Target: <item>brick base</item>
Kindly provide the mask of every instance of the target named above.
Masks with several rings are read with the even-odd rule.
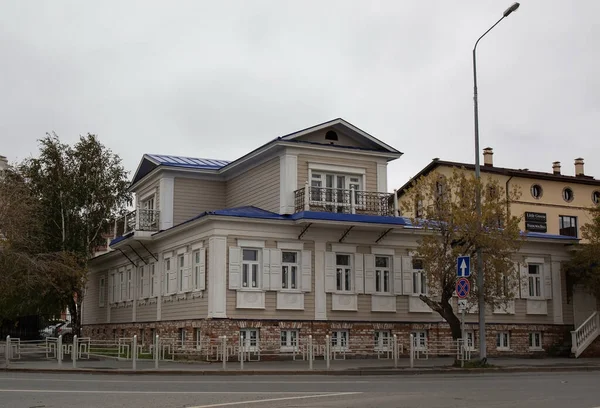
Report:
[[[383,323],[361,322],[245,320],[212,319],[203,320],[167,321],[144,323],[85,325],[82,330],[82,336],[100,340],[107,340],[137,335],[139,344],[149,345],[155,333],[162,338],[180,339],[181,329],[185,330],[186,341],[195,341],[198,333],[205,339],[209,338],[215,341],[221,336],[227,336],[234,344],[239,341],[240,329],[249,328],[258,328],[260,341],[275,344],[279,343],[282,330],[297,330],[300,340],[312,335],[315,343],[324,344],[325,336],[336,330],[347,330],[349,335],[349,347],[350,353],[358,349],[366,351],[365,347],[374,347],[374,331],[384,330],[396,335],[399,343],[403,345],[404,355],[408,355],[410,333],[414,331],[426,331],[428,340],[432,341],[443,340],[451,340],[450,327],[445,323]],[[568,350],[571,326],[548,325],[488,324],[486,341],[488,357],[499,356],[541,357],[551,355],[557,355],[559,350]],[[510,350],[498,350],[496,343],[497,333],[508,332],[510,336]],[[534,350],[530,348],[530,336],[531,332],[540,332],[542,336],[542,350]],[[590,355],[600,356],[600,338],[585,351]],[[474,331],[475,337],[475,349],[479,346],[478,325],[467,324],[465,329]]]
[[[581,358],[600,357],[600,336],[599,336],[591,343],[579,357]]]

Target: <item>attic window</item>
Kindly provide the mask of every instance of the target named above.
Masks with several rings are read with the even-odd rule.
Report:
[[[325,138],[327,140],[338,141],[338,136],[336,132],[332,130],[331,130],[326,133]]]

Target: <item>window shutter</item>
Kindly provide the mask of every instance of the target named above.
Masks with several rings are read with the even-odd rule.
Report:
[[[355,287],[354,293],[360,294],[364,293],[364,265],[363,254],[358,254],[358,253],[354,255],[354,275]]]
[[[127,288],[128,280],[127,271],[123,271],[125,272],[121,272],[120,276],[121,286],[121,295],[120,300],[123,301],[128,300],[127,292]]]
[[[200,262],[198,266],[199,268],[197,287],[198,290],[205,290],[206,286],[206,250],[204,247],[199,249]]]
[[[372,254],[364,254],[364,266],[365,294],[371,294],[375,293],[375,256]]]
[[[191,257],[191,253],[187,253],[185,254],[184,255],[184,262],[183,279],[183,283],[182,287],[183,291],[187,291],[191,289],[192,285],[192,278]]]
[[[552,288],[551,265],[545,264],[542,266],[543,270],[543,278],[544,292],[543,294],[545,299],[552,299]]]
[[[519,264],[520,275],[520,280],[521,298],[525,299],[529,298],[529,287],[528,274],[528,270],[527,266],[523,264]]]
[[[173,258],[171,262],[171,266],[170,270],[168,274],[168,284],[167,288],[168,294],[174,293],[177,292],[177,278],[178,272],[177,257]]]
[[[312,288],[312,255],[311,251],[301,251],[301,266],[300,264],[301,271],[301,282],[300,287],[303,292],[311,292]]]
[[[282,272],[281,257],[282,257],[280,249],[270,249],[270,261],[269,265],[270,269],[270,283],[269,287],[264,288],[277,291],[281,289],[282,283]],[[269,251],[268,249],[264,251]]]
[[[404,277],[403,272],[402,257],[398,256],[394,256],[392,261],[393,275],[393,293],[399,295],[403,294],[402,286]],[[410,273],[409,276],[411,278],[409,283],[412,293],[412,273]],[[410,265],[412,270],[412,263],[411,265]]]
[[[332,252],[325,252],[325,291],[330,294],[336,290],[336,286],[335,263],[335,254]]]
[[[270,290],[270,249],[262,249],[262,284],[261,288],[264,290]]]
[[[159,292],[160,278],[159,268],[157,268],[157,263],[152,264],[153,265],[154,275],[153,290],[153,294],[154,296],[158,296]],[[151,270],[152,272],[152,267]]]
[[[104,307],[104,303],[105,303],[104,299],[106,280],[105,281],[104,279],[104,277],[100,277],[98,281],[99,294],[98,299],[99,297],[99,307]],[[104,280],[104,285],[101,283],[103,283],[103,279]]]
[[[241,248],[237,247],[229,247],[229,289],[235,290],[241,288]]]
[[[413,276],[412,261],[412,257],[408,256],[404,256],[406,257],[401,257],[402,271],[402,294],[409,295],[413,294]],[[396,293],[400,293],[395,287]]]
[[[150,275],[149,277],[150,272],[150,268],[148,267],[143,267],[143,273],[144,273],[141,284],[142,286],[142,297],[148,297],[149,295],[149,287]]]

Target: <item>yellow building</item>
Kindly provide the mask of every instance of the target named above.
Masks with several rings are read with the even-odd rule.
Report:
[[[510,204],[511,215],[522,216],[521,227],[523,231],[536,232],[575,237],[581,239],[581,226],[591,221],[589,209],[600,203],[600,181],[584,173],[584,161],[581,157],[574,160],[575,176],[562,174],[560,162],[552,162],[552,172],[540,172],[527,169],[515,169],[493,166],[493,151],[490,147],[483,150],[484,160],[481,170],[481,176],[484,180],[487,177],[495,178],[508,191],[517,185],[520,189],[521,197]],[[415,180],[422,176],[435,172],[441,175],[450,175],[454,168],[464,168],[469,171],[475,171],[474,164],[446,161],[435,159],[397,191],[399,202]]]

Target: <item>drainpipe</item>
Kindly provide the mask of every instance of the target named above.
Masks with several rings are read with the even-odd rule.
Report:
[[[506,204],[507,208],[507,221],[510,214],[510,210],[509,191],[509,183],[510,181],[514,176],[511,175],[507,181],[506,182],[505,186],[505,190],[507,202]]]

